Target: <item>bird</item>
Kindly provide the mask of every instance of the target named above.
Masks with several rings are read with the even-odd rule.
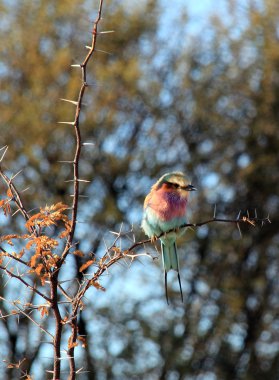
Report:
[[[184,173],[178,171],[164,174],[151,188],[149,193],[144,200],[143,211],[143,216],[141,226],[146,235],[150,238],[153,243],[159,236],[161,243],[161,249],[164,272],[165,284],[165,291],[167,303],[169,304],[168,294],[167,277],[168,271],[172,270],[176,271],[179,283],[181,300],[183,303],[183,294],[181,284],[179,268],[179,260],[177,252],[176,239],[185,232],[185,228],[180,229],[178,228],[187,223],[186,216],[187,206],[190,192],[197,190],[190,182],[187,178]],[[167,234],[166,231],[174,230]]]

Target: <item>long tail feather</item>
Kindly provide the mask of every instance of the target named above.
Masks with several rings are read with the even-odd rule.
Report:
[[[167,241],[163,241],[165,242],[161,242],[162,255],[163,263],[165,274],[165,290],[167,302],[169,304],[168,298],[167,285],[167,272],[172,269],[176,271],[177,273],[180,291],[180,296],[183,303],[183,295],[180,276],[179,269],[179,264],[177,251],[176,242],[174,241],[169,242]]]
[[[169,305],[168,293],[167,280],[167,273],[165,270],[165,293],[167,304]]]
[[[183,302],[183,295],[181,283],[180,274],[179,272],[177,273],[180,290],[181,300],[182,304]]]

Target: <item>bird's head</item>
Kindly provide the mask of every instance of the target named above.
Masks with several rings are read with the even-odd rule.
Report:
[[[162,176],[156,183],[153,188],[156,190],[162,189],[169,192],[176,192],[180,193],[182,197],[188,197],[189,192],[197,190],[190,182],[182,172],[170,172],[172,173],[167,173]]]

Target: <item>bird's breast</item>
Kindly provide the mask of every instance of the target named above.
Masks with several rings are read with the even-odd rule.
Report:
[[[186,212],[187,202],[187,198],[182,198],[179,194],[168,192],[161,193],[158,191],[155,197],[154,196],[150,205],[155,212],[156,212],[160,219],[167,221],[176,218],[181,218],[185,216]]]

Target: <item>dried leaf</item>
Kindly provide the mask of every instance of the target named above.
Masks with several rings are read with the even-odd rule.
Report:
[[[24,248],[22,249],[21,250],[16,256],[18,257],[16,258],[21,258],[23,256],[25,252]]]
[[[5,216],[7,216],[11,213],[11,209],[10,205],[9,200],[1,200],[0,203],[0,208],[2,208]]]
[[[73,254],[77,256],[82,257],[84,256],[84,253],[82,251],[78,250],[74,251]]]
[[[96,261],[94,260],[88,260],[87,262],[82,265],[79,269],[79,272],[82,272],[90,266]]]
[[[31,231],[33,227],[38,226],[41,228],[47,227],[53,225],[57,225],[59,221],[63,222],[67,231],[70,229],[71,224],[67,215],[63,214],[68,208],[68,206],[60,202],[59,203],[41,208],[39,213],[37,213],[30,218],[26,223],[26,228],[30,231]]]
[[[9,198],[13,198],[13,194],[10,188],[6,191],[8,192],[6,193]]]
[[[8,234],[10,235],[5,235],[0,238],[0,242],[7,242],[9,245],[13,246],[13,244],[11,240],[12,239],[16,239],[20,238],[20,235],[14,234]]]
[[[40,306],[39,308],[38,306],[38,311],[40,311],[41,315],[41,317],[44,317],[45,315],[48,316],[49,314],[49,308],[45,306]]]
[[[86,337],[84,336],[78,336],[77,338],[80,342],[81,340],[82,346],[84,349],[87,345]]]
[[[62,239],[68,236],[69,235],[69,231],[70,230],[66,229],[59,234],[59,238]]]
[[[34,268],[35,267],[36,267],[37,260],[39,259],[40,255],[36,254],[34,254],[31,258],[30,262],[30,266]]]
[[[99,282],[91,280],[90,282],[90,286],[91,285],[98,289],[99,290],[105,291],[106,290],[102,285],[101,286]]]
[[[69,338],[68,348],[70,349],[78,346],[78,342],[71,342]]]
[[[35,244],[35,239],[32,239],[34,240],[29,240],[31,241],[27,242],[26,247],[26,249],[30,249],[32,246],[33,245]]]
[[[40,276],[43,269],[44,269],[44,265],[42,264],[38,264],[35,269],[35,273],[39,276]]]

